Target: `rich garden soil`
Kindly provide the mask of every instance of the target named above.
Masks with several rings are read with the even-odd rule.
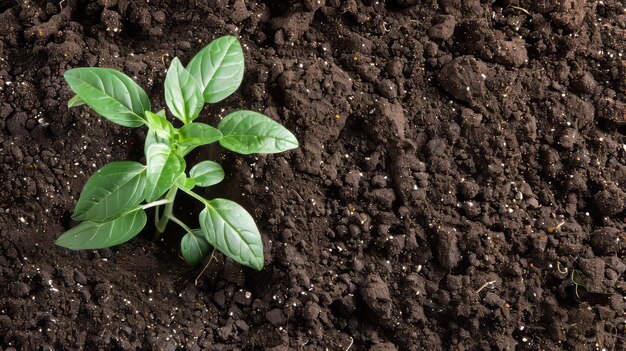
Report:
[[[626,350],[626,258],[626,127],[626,11],[617,0],[593,1],[361,0],[245,1],[241,0],[147,1],[121,0],[2,0],[0,6],[0,346],[5,350],[516,350]],[[177,55],[184,63],[213,38],[227,34],[238,35],[244,46],[247,68],[243,87],[229,99],[205,109],[200,120],[214,124],[229,111],[242,108],[261,111],[288,127],[301,141],[300,149],[277,155],[239,156],[214,146],[193,154],[193,159],[218,159],[226,166],[227,182],[203,195],[231,198],[243,204],[254,216],[264,237],[266,268],[260,272],[245,269],[219,255],[195,282],[203,267],[188,268],[177,254],[178,228],[170,225],[165,241],[150,242],[150,229],[125,245],[106,250],[74,252],[54,246],[53,241],[73,224],[69,216],[85,181],[97,169],[111,160],[141,160],[144,130],[115,126],[84,107],[68,110],[65,103],[72,95],[61,74],[77,66],[114,67],[137,79],[159,108],[163,104],[162,83],[169,62]],[[200,209],[192,199],[180,196],[176,213],[193,221]]]

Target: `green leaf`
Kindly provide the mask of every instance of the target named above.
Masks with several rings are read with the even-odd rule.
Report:
[[[146,183],[145,166],[136,162],[124,161],[122,162],[115,162],[107,164],[90,177],[83,189],[72,216],[76,220],[82,221],[87,220],[97,222],[106,222],[139,204],[143,199],[143,194]]]
[[[177,182],[179,187],[186,190],[191,190],[195,187],[196,183],[194,179],[192,178],[186,178],[183,173],[183,175],[182,176],[178,178]]]
[[[113,122],[128,127],[137,127],[144,124],[144,112],[152,109],[147,94],[130,78],[115,69],[86,67],[70,69],[63,76],[77,96],[99,114]]]
[[[147,184],[145,190],[145,198],[148,203],[156,200],[166,192],[175,183],[177,179],[185,170],[185,160],[176,151],[171,149],[167,144],[155,143],[149,146],[146,154],[147,170]]]
[[[300,145],[294,135],[280,124],[274,121],[268,117],[253,111],[242,110],[228,114],[219,124],[218,129],[222,132],[223,136],[219,141],[222,146],[227,149],[241,154],[264,153],[276,153],[296,148]]]
[[[195,183],[194,185],[205,187],[211,186],[220,183],[224,178],[224,171],[220,164],[212,161],[202,161],[194,166],[190,171],[190,179],[193,179]]]
[[[181,251],[182,255],[185,260],[189,265],[194,266],[200,263],[204,257],[208,255],[210,248],[209,242],[208,244],[201,229],[195,229],[191,232],[187,232],[181,240]]]
[[[239,86],[243,78],[244,68],[244,58],[241,46],[237,38],[230,36],[223,36],[213,41],[203,49],[192,59],[187,68],[191,74],[199,84],[203,92],[204,101],[208,103],[215,103],[220,101],[232,94]]]
[[[76,95],[70,99],[67,104],[68,108],[70,108],[80,106],[85,104],[85,102],[77,95]]]
[[[239,263],[261,271],[264,264],[263,246],[260,234],[252,217],[245,209],[233,201],[222,199],[215,199],[210,201],[205,202],[206,207],[200,214],[199,218],[201,227],[209,243],[227,256]]]
[[[75,250],[86,249],[97,249],[109,247],[121,244],[131,239],[139,233],[146,224],[147,216],[143,209],[139,208],[110,221],[102,223],[88,222],[83,222],[66,232],[57,239],[55,243],[60,246]]]
[[[160,137],[153,129],[149,129],[146,135],[146,136],[144,144],[144,154],[147,154],[149,146],[155,143],[160,143],[168,145],[168,146],[171,145],[170,139]],[[165,110],[161,110],[156,113],[157,117],[158,116],[165,118]]]
[[[172,124],[163,116],[153,113],[149,111],[146,111],[146,117],[149,128],[153,129],[160,138],[165,139],[170,139],[174,134],[174,128]]]
[[[169,140],[167,139],[162,138],[155,133],[157,132],[150,128],[147,132],[144,144],[144,154],[147,154],[149,148],[152,144],[159,143],[164,144],[169,146],[171,144]]]
[[[183,67],[178,58],[174,58],[168,70],[164,84],[166,104],[174,116],[175,116],[186,124],[194,120],[199,114],[204,104],[204,100],[202,94],[202,90],[196,81],[188,71]]]
[[[214,142],[218,140],[222,137],[222,133],[217,129],[209,125],[202,123],[190,123],[180,128],[179,133],[179,145],[187,147],[194,147],[209,144]]]

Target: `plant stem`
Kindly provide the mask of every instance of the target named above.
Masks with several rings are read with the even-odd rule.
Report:
[[[183,222],[179,219],[173,215],[170,215],[169,218],[171,220],[175,223],[177,224],[189,233],[192,233],[192,230]]]
[[[208,201],[201,196],[190,190],[187,190],[183,188],[181,188],[182,191],[198,200],[199,201],[206,205],[208,205]]]
[[[156,228],[156,226],[160,220],[160,206],[156,206],[155,209],[155,211],[154,224]]]
[[[170,202],[168,199],[162,199],[157,201],[156,201],[143,205],[142,208],[144,210],[152,207],[156,207],[161,205],[166,204]]]
[[[152,240],[156,241],[160,238],[166,227],[169,220],[172,215],[173,211],[173,205],[176,194],[178,189],[178,185],[174,184],[172,188],[167,192],[165,199],[169,201],[167,203],[164,208],[163,215],[159,221],[156,225],[156,231]]]

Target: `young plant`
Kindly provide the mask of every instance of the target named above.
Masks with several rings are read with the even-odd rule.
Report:
[[[211,246],[241,264],[260,270],[264,264],[263,246],[260,234],[252,217],[243,207],[232,201],[219,198],[207,200],[192,190],[196,187],[209,187],[224,180],[224,171],[218,163],[206,160],[194,165],[186,175],[185,155],[197,147],[217,142],[224,148],[241,154],[276,153],[299,147],[294,135],[278,123],[259,113],[245,110],[232,112],[222,119],[217,128],[196,121],[205,103],[217,103],[233,93],[243,80],[244,58],[240,43],[235,37],[225,36],[215,40],[197,54],[185,69],[177,57],[173,59],[167,73],[164,85],[166,104],[171,114],[182,122],[182,127],[177,128],[168,121],[164,109],[153,114],[147,94],[129,77],[113,69],[101,68],[77,68],[66,71],[64,78],[76,95],[68,102],[69,108],[85,104],[110,121],[128,127],[148,126],[144,150],[146,158],[146,165],[131,161],[113,162],[104,166],[86,182],[72,217],[83,222],[63,234],[56,240],[56,244],[74,250],[104,248],[124,243],[138,234],[145,226],[147,219],[145,209],[155,207],[156,238],[160,237],[170,220],[184,229],[186,233],[181,241],[181,253],[190,266],[199,263],[209,252]],[[193,229],[173,215],[173,204],[179,190],[200,201],[205,207],[199,215],[199,228]]]

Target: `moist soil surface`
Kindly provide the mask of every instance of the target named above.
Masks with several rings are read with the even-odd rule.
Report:
[[[619,1],[490,1],[342,0],[265,1],[223,0],[167,1],[98,0],[28,1],[0,0],[0,347],[8,350],[625,350],[626,151],[623,121],[626,114],[626,13]],[[119,127],[83,107],[68,109],[66,103],[72,94],[61,76],[67,69],[86,65],[120,69],[142,85],[158,109],[162,106],[165,70],[175,56],[186,62],[212,39],[229,34],[240,37],[247,61],[243,87],[225,101],[205,108],[199,120],[213,124],[234,109],[259,110],[289,128],[300,139],[301,148],[283,154],[242,156],[211,146],[191,154],[193,160],[214,159],[226,166],[225,184],[202,192],[203,196],[235,199],[252,213],[263,236],[266,265],[260,273],[240,266],[218,254],[205,271],[186,266],[178,252],[179,229],[171,224],[161,242],[151,242],[152,228],[126,244],[109,249],[72,252],[52,244],[61,233],[76,224],[70,216],[84,183],[98,168],[111,161],[142,160],[144,130]],[[180,195],[174,212],[193,223],[201,209],[193,199]]]

